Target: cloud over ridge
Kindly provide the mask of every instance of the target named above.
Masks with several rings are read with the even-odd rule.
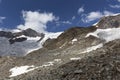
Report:
[[[94,11],[87,14],[83,14],[82,19],[81,19],[84,23],[88,23],[97,19],[102,18],[100,17],[111,15],[115,13],[108,11],[106,11],[106,10],[102,12],[98,11]]]
[[[46,32],[47,24],[49,22],[53,22],[51,21],[57,20],[57,17],[54,16],[53,13],[46,13],[48,12],[41,13],[37,11],[22,11],[24,22],[24,24],[21,24],[16,27],[23,30],[29,28],[30,28],[39,32],[43,32],[42,33]]]

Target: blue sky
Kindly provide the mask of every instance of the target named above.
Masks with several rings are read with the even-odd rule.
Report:
[[[78,26],[82,27],[89,26],[98,21],[102,16],[115,14],[116,13],[120,13],[120,0],[50,0],[52,1],[48,0],[0,0],[0,28],[5,28],[9,29],[18,28],[22,29],[31,28],[42,32],[46,31],[53,32],[62,31],[67,29],[71,27]]]

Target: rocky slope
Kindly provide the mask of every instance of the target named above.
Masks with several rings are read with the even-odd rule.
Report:
[[[75,61],[72,61],[59,67],[56,69],[51,71],[50,73],[51,75],[49,80],[119,80],[120,78],[120,50],[119,52],[120,48],[120,40],[116,40],[112,41],[106,44],[105,45],[104,47],[98,50],[94,51],[88,54],[92,54],[95,56],[87,56],[83,59]]]
[[[120,40],[115,40],[105,44],[104,47],[101,48],[86,54],[87,55],[83,58],[79,60],[72,60],[71,62],[64,64],[63,65],[51,70],[49,69],[51,68],[43,69],[45,70],[40,70],[40,69],[34,72],[34,73],[32,72],[28,74],[30,75],[25,75],[19,76],[13,79],[14,80],[19,80],[17,79],[26,80],[119,80],[120,76],[120,50],[119,52],[120,46]]]
[[[119,32],[120,30],[120,24],[117,25],[117,27],[112,25],[113,24],[117,21],[119,22],[119,18],[120,14],[115,16],[110,16],[102,18],[95,26],[91,26],[86,28],[76,27],[69,29],[65,31],[59,36],[57,38],[51,39],[48,36],[54,37],[54,34],[44,35],[43,41],[45,41],[43,45],[43,48],[34,51],[25,56],[20,57],[10,56],[0,57],[0,79],[3,80],[107,80],[119,80],[119,58],[120,36]],[[113,21],[109,21],[108,17],[109,19]],[[108,21],[106,24],[104,22]],[[34,36],[35,38],[35,35],[31,35]],[[104,28],[101,27],[103,26]],[[28,35],[30,34],[25,34]]]

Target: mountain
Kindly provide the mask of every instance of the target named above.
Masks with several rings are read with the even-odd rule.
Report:
[[[0,55],[3,56],[23,56],[35,50],[42,48],[42,44],[49,38],[52,38],[53,33],[44,33],[46,34],[42,33],[39,33],[34,30],[33,30],[29,28],[30,29],[22,30],[19,32],[15,32],[15,33],[8,31],[0,31],[0,45],[1,43],[0,48]],[[54,34],[54,37],[53,38],[59,35],[61,33],[56,33],[57,35]],[[47,36],[48,34],[52,36]]]
[[[119,80],[120,76],[120,70],[119,65],[120,59],[119,55],[120,45],[120,17],[119,13],[118,15],[108,16],[101,18],[99,22],[96,24],[92,26],[86,27],[74,27],[67,30],[63,32],[53,33],[39,33],[31,29],[29,29],[14,33],[10,32],[4,32],[10,37],[4,37],[7,35],[0,34],[1,35],[2,35],[0,38],[2,42],[0,43],[4,46],[1,46],[0,51],[4,51],[9,52],[8,48],[9,50],[10,49],[18,51],[18,50],[23,51],[27,49],[28,49],[29,53],[30,54],[25,54],[27,53],[23,52],[24,55],[20,56],[21,52],[16,56],[7,54],[3,56],[0,57],[0,79],[3,80]],[[11,39],[16,41],[14,43],[10,43],[9,40]],[[35,44],[31,48],[31,43]],[[16,46],[13,49],[12,45]],[[117,21],[117,25],[112,25],[115,23],[116,24]],[[8,47],[8,42],[10,46]],[[39,47],[36,45],[40,45]],[[14,34],[15,36],[12,35]],[[22,48],[23,50],[20,49]]]

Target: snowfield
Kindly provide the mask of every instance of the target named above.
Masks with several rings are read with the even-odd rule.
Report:
[[[86,50],[81,53],[88,53],[94,50],[98,50],[96,49],[103,47],[103,46],[102,42],[101,44],[98,44],[98,45],[86,48]]]
[[[106,29],[98,29],[94,32],[87,34],[86,37],[89,37],[91,35],[98,38],[102,40],[105,40],[107,42],[117,39],[120,39],[120,28],[110,28]]]
[[[120,28],[109,28],[107,29],[98,29],[94,32],[88,33],[85,37],[93,36],[102,40],[106,42],[104,43],[110,42],[108,41],[112,41],[116,39],[120,39]],[[86,50],[81,53],[88,53],[99,48],[103,47],[103,43],[100,43],[100,44],[86,48]]]
[[[31,52],[39,49],[43,47],[42,46],[47,39],[52,38],[50,39],[56,38],[63,32],[58,32],[56,33],[45,33],[45,37],[40,41],[39,41],[41,37],[30,37],[22,35],[23,36],[16,37],[18,38],[25,37],[28,39],[26,41],[20,42],[15,42],[14,44],[10,44],[9,42],[9,38],[1,37],[0,38],[0,45],[1,43],[0,48],[0,55],[3,56],[7,56],[11,55],[16,56],[24,56]]]
[[[94,32],[88,33],[85,37],[93,36],[100,39],[105,41],[105,43],[110,42],[108,41],[112,41],[116,39],[120,39],[120,28],[109,28],[107,29],[98,29]],[[84,51],[81,53],[87,53],[97,49],[103,47],[103,43],[101,43],[95,46],[89,47]]]

